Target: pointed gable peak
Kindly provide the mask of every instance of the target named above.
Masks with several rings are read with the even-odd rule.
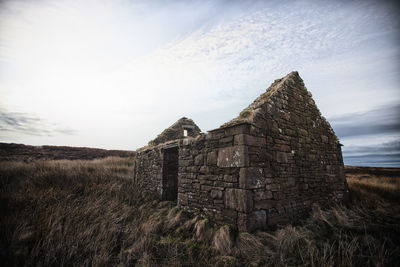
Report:
[[[261,107],[264,111],[266,107],[265,107],[268,102],[272,102],[271,97],[277,93],[291,87],[296,87],[300,88],[310,94],[304,86],[303,81],[297,71],[293,71],[288,74],[280,79],[276,79],[266,91],[253,101],[253,103],[251,104],[240,113],[239,116],[224,124],[220,127],[234,126],[233,125],[252,121],[255,114]]]

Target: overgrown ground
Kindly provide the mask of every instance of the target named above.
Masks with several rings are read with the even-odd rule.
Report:
[[[285,226],[271,232],[238,233],[226,226],[216,228],[204,218],[192,217],[175,208],[172,202],[159,202],[150,195],[135,188],[132,182],[131,159],[114,157],[98,160],[86,161],[52,160],[27,163],[14,161],[0,162],[0,263],[6,266],[109,266],[113,265],[128,266],[265,266],[395,266],[400,262],[400,179],[398,170],[385,174],[348,168],[348,181],[351,192],[351,203],[347,206],[337,206],[325,211],[315,206],[309,217],[297,226]]]

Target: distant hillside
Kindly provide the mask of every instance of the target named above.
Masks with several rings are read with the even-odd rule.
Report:
[[[8,143],[0,143],[0,161],[21,160],[26,161],[30,161],[38,159],[67,159],[71,160],[82,159],[88,159],[103,158],[111,156],[130,157],[135,155],[135,151],[114,150],[110,150],[94,148],[80,147],[58,146],[33,146],[20,144]]]
[[[346,174],[352,174],[363,175],[361,174],[368,175],[383,176],[392,177],[400,177],[400,168],[387,168],[379,167],[349,166],[345,166],[345,170]]]

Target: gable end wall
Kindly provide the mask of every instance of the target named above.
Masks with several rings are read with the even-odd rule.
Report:
[[[250,168],[240,170],[240,187],[251,189],[253,196],[253,212],[239,214],[238,227],[244,230],[251,230],[261,228],[265,225],[271,225],[295,221],[307,214],[314,202],[323,206],[343,201],[347,192],[347,187],[340,144],[329,124],[321,115],[300,77],[296,75],[291,79],[286,80],[280,89],[272,94],[266,103],[260,106],[258,112],[253,113],[252,121],[256,127],[252,135],[242,137],[247,140]]]

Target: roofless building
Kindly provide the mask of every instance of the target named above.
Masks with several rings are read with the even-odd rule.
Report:
[[[216,223],[227,223],[237,227],[241,231],[249,231],[266,228],[271,225],[295,221],[306,214],[314,202],[323,205],[344,201],[347,189],[340,143],[330,125],[321,114],[297,72],[293,72],[276,81],[237,117],[218,128],[202,134],[197,125],[190,119],[182,118],[165,130],[147,146],[137,151],[136,162],[135,179],[144,189],[156,192],[162,200],[176,200],[178,206],[192,212],[203,213]]]

